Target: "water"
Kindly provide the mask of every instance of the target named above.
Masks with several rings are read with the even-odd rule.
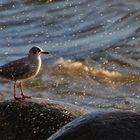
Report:
[[[30,94],[36,97],[49,98],[54,100],[58,100],[75,104],[87,108],[91,110],[96,109],[112,109],[131,110],[139,112],[140,104],[140,25],[140,2],[137,0],[80,0],[56,0],[52,2],[38,2],[34,0],[0,0],[0,63],[1,65],[13,60],[23,57],[33,45],[41,46],[52,54],[43,58],[43,66],[41,72],[36,78],[29,81],[25,81],[24,84],[26,94]],[[0,99],[10,98],[12,95],[12,83],[1,79],[0,83],[1,90]]]

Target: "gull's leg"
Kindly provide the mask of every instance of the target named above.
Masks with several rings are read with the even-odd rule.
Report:
[[[14,81],[14,98],[17,99],[22,99],[22,97],[16,97],[16,81]]]
[[[31,96],[28,96],[24,95],[24,92],[22,86],[22,80],[20,80],[20,84],[19,84],[22,97],[23,98],[31,98]]]

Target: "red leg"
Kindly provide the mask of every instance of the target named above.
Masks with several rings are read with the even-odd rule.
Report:
[[[24,95],[24,92],[22,86],[22,81],[20,79],[20,84],[19,84],[22,97],[22,98],[26,99],[24,98],[31,98],[31,96],[28,96]]]
[[[17,99],[22,99],[22,97],[16,97],[16,81],[14,81],[14,98]]]

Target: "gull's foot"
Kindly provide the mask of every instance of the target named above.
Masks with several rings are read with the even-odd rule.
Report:
[[[16,101],[17,100],[24,100],[24,98],[22,97],[14,97]]]
[[[22,95],[22,98],[24,99],[28,98],[26,99],[31,99],[31,96]]]

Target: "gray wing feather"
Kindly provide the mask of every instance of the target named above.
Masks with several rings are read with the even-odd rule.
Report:
[[[28,75],[31,71],[30,72],[31,68],[30,63],[24,58],[25,59],[21,59],[19,60],[13,61],[0,67],[0,76],[8,79],[15,80],[13,79],[18,79],[22,78],[26,75]]]

